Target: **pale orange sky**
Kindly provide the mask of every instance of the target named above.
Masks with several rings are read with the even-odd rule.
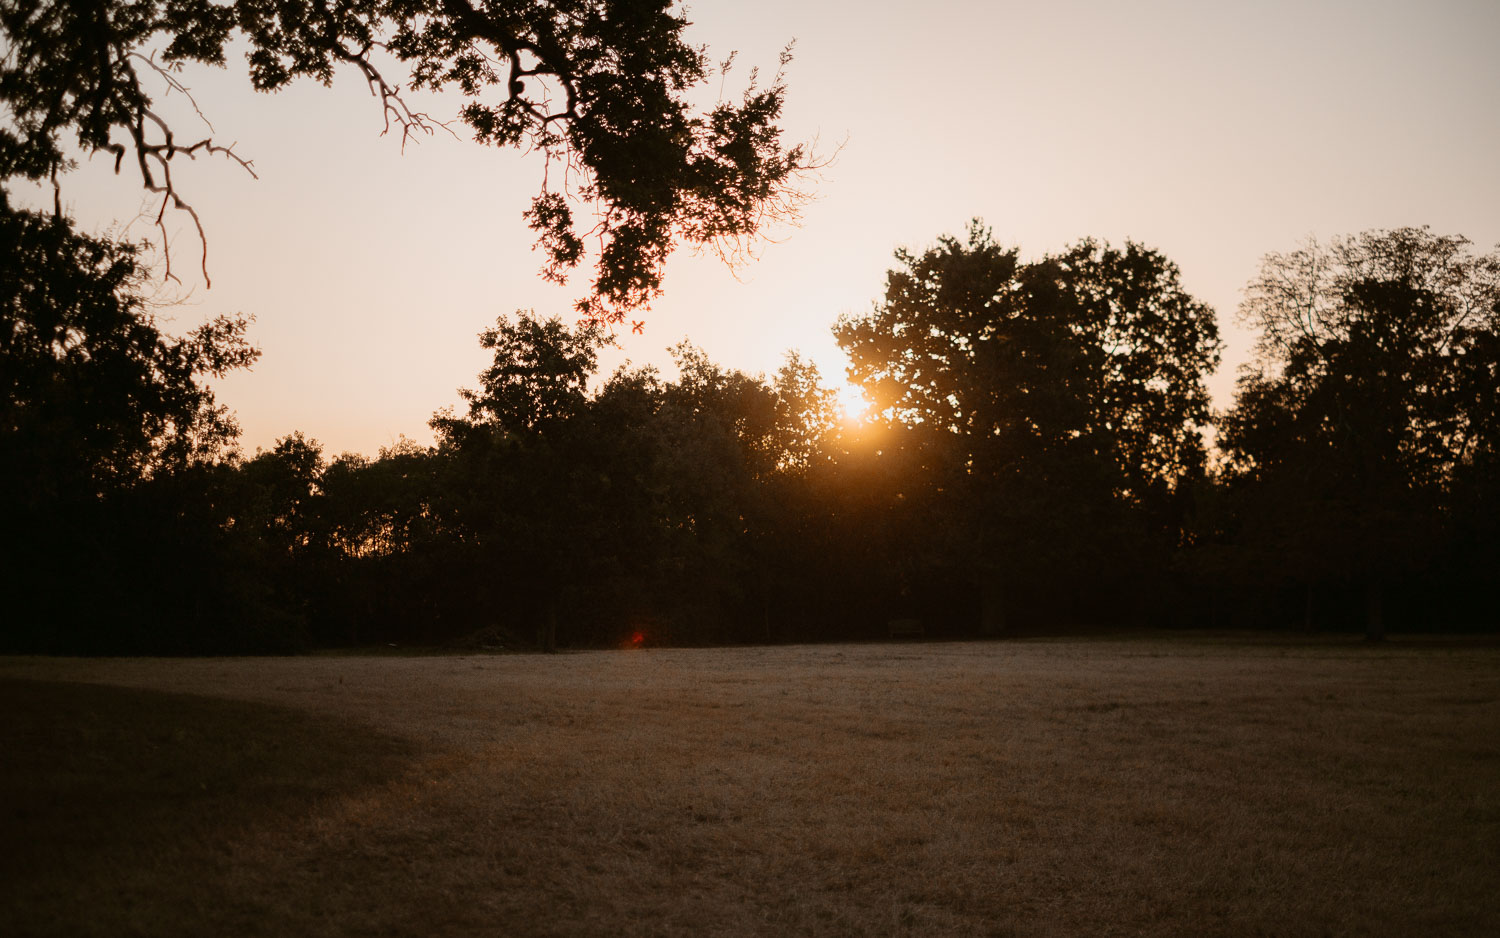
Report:
[[[1225,407],[1250,340],[1234,323],[1241,290],[1265,253],[1293,249],[1299,241],[1413,224],[1468,236],[1482,252],[1500,242],[1500,3],[1489,0],[1208,3],[1199,2],[895,3],[701,0],[689,6],[690,42],[706,43],[715,57],[740,50],[725,93],[736,94],[752,64],[773,71],[780,46],[796,38],[785,127],[790,139],[820,138],[825,151],[846,140],[797,229],[783,229],[737,277],[713,259],[682,252],[669,264],[665,295],[606,362],[669,363],[665,348],[688,336],[722,365],[771,373],[792,347],[818,362],[830,384],[841,382],[843,361],[828,330],[839,313],[866,311],[879,296],[896,246],[920,249],[978,216],[1032,257],[1086,236],[1153,245],[1181,267],[1186,288],[1216,309],[1229,349],[1213,392]],[[255,161],[258,182],[221,160],[178,167],[179,186],[208,226],[212,290],[193,277],[199,249],[190,228],[174,235],[174,264],[194,290],[168,327],[181,332],[220,312],[253,313],[260,363],[218,384],[219,399],[238,413],[247,453],[297,429],[324,442],[326,452],[373,452],[404,434],[428,442],[427,418],[472,383],[485,361],[475,336],[499,314],[524,308],[568,317],[588,272],[563,289],[542,283],[521,212],[540,185],[540,165],[519,154],[437,136],[401,153],[358,75],[342,74],[331,89],[304,82],[274,97],[252,93],[239,61],[227,70],[184,73],[219,140]],[[88,230],[129,223],[142,207],[138,181],[97,160],[64,180],[64,199]],[[193,137],[195,116],[177,107],[178,135]],[[438,117],[457,112],[454,98],[423,102]],[[136,222],[130,234],[151,237],[150,223]]]

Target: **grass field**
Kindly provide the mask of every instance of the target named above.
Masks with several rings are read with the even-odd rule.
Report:
[[[1481,935],[1500,934],[1500,645],[1480,642],[1387,642],[1195,635],[1150,638],[598,652],[543,656],[143,660],[0,659],[0,935],[26,935]]]

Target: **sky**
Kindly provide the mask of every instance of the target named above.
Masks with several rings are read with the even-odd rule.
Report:
[[[842,385],[844,361],[829,331],[840,314],[864,314],[880,297],[896,248],[924,249],[978,217],[1030,259],[1086,237],[1147,244],[1179,265],[1185,289],[1215,309],[1226,344],[1224,368],[1209,382],[1217,406],[1226,408],[1253,339],[1235,320],[1242,289],[1265,254],[1360,231],[1415,225],[1469,237],[1483,253],[1500,246],[1500,6],[1493,0],[1206,3],[1195,0],[1050,0],[1046,3],[801,0],[700,0],[688,6],[688,42],[707,45],[715,59],[739,52],[722,93],[736,97],[752,66],[774,72],[778,51],[795,39],[783,126],[789,141],[810,140],[834,160],[816,180],[799,226],[773,229],[753,262],[736,270],[683,249],[667,265],[664,294],[643,317],[646,325],[604,356],[604,373],[626,360],[673,372],[667,348],[688,337],[720,365],[771,374],[793,348],[818,364],[829,384]],[[197,275],[199,243],[181,215],[171,220],[173,264],[185,284],[158,289],[166,329],[181,333],[222,312],[254,315],[250,338],[264,353],[254,368],[215,383],[219,400],[238,413],[247,455],[296,429],[322,442],[326,453],[373,453],[403,436],[429,443],[428,419],[473,384],[486,359],[476,336],[500,315],[522,310],[568,318],[589,283],[586,265],[567,287],[543,283],[522,212],[541,185],[541,162],[522,154],[441,135],[401,148],[358,74],[340,73],[331,88],[304,81],[272,96],[252,93],[240,59],[226,69],[183,72],[216,141],[253,160],[258,180],[222,159],[173,166],[179,188],[205,222],[211,289]],[[98,157],[64,179],[63,202],[86,230],[154,236],[137,178]],[[204,126],[179,94],[161,102],[186,140]],[[438,118],[457,114],[458,97],[412,99]]]

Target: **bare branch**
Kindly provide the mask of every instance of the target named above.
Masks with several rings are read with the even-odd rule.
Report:
[[[369,59],[370,44],[358,52],[352,52],[335,43],[333,49],[340,59],[354,65],[365,78],[372,95],[380,99],[384,121],[382,137],[390,132],[393,121],[402,130],[401,145],[403,152],[408,139],[414,139],[417,132],[432,136],[435,132],[434,128],[440,127],[456,139],[460,139],[446,121],[438,120],[423,112],[413,111],[404,99],[398,86],[391,85]]]
[[[202,247],[200,265],[206,288],[212,288],[207,266],[208,250],[206,235],[201,219],[193,206],[181,197],[172,178],[170,161],[180,153],[194,160],[199,152],[222,156],[241,166],[253,178],[258,179],[251,162],[234,153],[233,144],[227,147],[214,144],[209,137],[185,146],[177,145],[169,125],[151,109],[139,108],[135,121],[129,128],[135,144],[137,161],[145,188],[164,197],[154,224],[162,232],[165,269],[164,278],[182,282],[172,271],[170,246],[164,220],[168,206],[185,213],[192,219]],[[164,139],[162,143],[147,143],[146,136],[148,122],[160,131]],[[161,172],[159,183],[151,169],[153,162]]]
[[[154,60],[154,52],[149,56],[144,56],[137,52],[133,51],[126,54],[145,63],[159,75],[168,86],[169,91],[177,91],[187,98],[197,115],[212,132],[216,132],[214,126],[201,109],[189,88],[179,81],[171,71]]]

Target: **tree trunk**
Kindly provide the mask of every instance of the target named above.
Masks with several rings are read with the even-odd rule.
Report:
[[[1303,627],[1303,631],[1308,632],[1312,632],[1314,628],[1313,613],[1313,585],[1310,579],[1305,585]]]
[[[539,644],[544,652],[553,653],[557,651],[557,613],[555,604],[548,603],[544,624],[540,631],[540,639]]]
[[[1386,634],[1383,612],[1383,602],[1382,589],[1378,579],[1372,577],[1366,581],[1365,591],[1366,607],[1366,641],[1373,642],[1379,642],[1385,640]]]
[[[981,600],[980,631],[984,635],[996,635],[1005,631],[1005,616],[1002,587],[997,575],[992,573],[984,577],[980,584]]]

